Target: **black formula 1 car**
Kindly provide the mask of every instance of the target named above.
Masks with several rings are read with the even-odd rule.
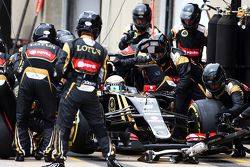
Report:
[[[168,157],[170,161],[176,163],[182,161],[196,164],[199,163],[199,156],[215,154],[224,153],[228,154],[232,153],[233,149],[233,143],[235,139],[243,141],[249,139],[250,133],[250,129],[243,129],[235,128],[232,123],[230,119],[230,114],[226,113],[221,113],[221,109],[222,105],[219,101],[208,99],[204,99],[193,102],[189,109],[190,119],[189,126],[192,131],[187,137],[186,145],[187,143],[188,147],[183,148],[179,149],[167,149],[159,151],[148,150],[137,160],[151,163],[158,160],[162,157]],[[245,147],[244,148],[246,152],[250,153],[250,150]]]
[[[104,93],[101,98],[101,102],[103,106],[107,128],[111,132],[111,136],[118,149],[128,149],[138,151],[144,151],[150,149],[159,150],[165,148],[179,148],[187,146],[181,143],[177,143],[172,139],[171,134],[176,125],[175,123],[176,119],[184,119],[188,123],[188,117],[186,116],[177,114],[173,112],[172,104],[174,100],[173,94],[166,92],[150,92],[150,87],[153,88],[153,86],[145,85],[146,89],[149,88],[147,92],[138,92],[135,87],[128,87],[128,91],[124,93],[118,93],[114,92],[108,93]],[[180,125],[184,128],[187,128],[187,124],[185,125]]]

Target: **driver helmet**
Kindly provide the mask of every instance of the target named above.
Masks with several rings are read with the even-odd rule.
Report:
[[[105,92],[125,92],[127,91],[127,87],[126,87],[124,79],[121,76],[117,75],[113,75],[109,77],[108,77],[105,82],[104,84],[104,88]]]
[[[220,93],[224,88],[226,84],[226,76],[225,71],[221,65],[217,63],[209,63],[204,69],[202,76],[202,81],[203,81],[206,88],[206,89],[212,93]]]

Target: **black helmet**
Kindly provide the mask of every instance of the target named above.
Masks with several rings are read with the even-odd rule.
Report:
[[[0,52],[5,53],[7,52],[7,48],[6,45],[2,39],[0,39]]]
[[[201,16],[201,11],[198,5],[197,4],[189,3],[187,4],[186,4],[182,10],[180,15],[181,21],[184,27],[184,28],[189,29],[193,29],[198,28],[196,27],[200,24],[199,23]]]
[[[206,88],[211,92],[214,93],[222,91],[225,85],[226,81],[226,76],[225,72],[223,68],[220,64],[216,63],[209,63],[205,68],[202,75],[202,79],[204,83]]]
[[[66,30],[58,30],[57,32],[56,41],[58,46],[62,48],[64,44],[65,43],[70,41],[74,39],[75,39],[75,37],[70,31]]]
[[[33,35],[33,41],[35,41],[35,42],[39,40],[45,40],[55,44],[56,40],[56,31],[53,24],[44,23],[40,23],[34,30]]]
[[[154,35],[155,36],[148,39],[142,40],[138,45],[138,50],[145,53],[150,53],[152,58],[159,64],[161,64],[167,60],[167,58],[169,58],[170,49],[171,49],[169,40],[168,39],[163,33],[157,33]]]
[[[151,20],[151,13],[152,15],[151,9],[148,4],[138,3],[140,4],[137,4],[133,10],[133,21],[136,28],[140,31],[144,31],[150,26]]]
[[[101,31],[102,25],[102,20],[100,16],[94,12],[92,11],[85,11],[79,15],[78,24],[76,28],[79,37],[80,35],[81,37],[81,33],[83,32],[92,34],[94,37],[95,40],[99,35]]]

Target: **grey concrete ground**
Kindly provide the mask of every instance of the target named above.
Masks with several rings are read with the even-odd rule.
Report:
[[[250,156],[248,153],[247,157],[238,159],[234,159],[229,156],[231,155],[227,155],[223,154],[200,158],[200,162],[198,165],[190,164],[186,164],[182,163],[174,164],[170,162],[165,159],[160,159],[160,161],[156,163],[150,163],[138,162],[137,159],[140,155],[130,155],[118,154],[117,157],[124,166],[125,167],[173,167],[177,166],[186,167],[200,166],[205,167],[249,167],[250,165]],[[66,162],[66,167],[105,167],[107,163],[103,160],[100,152],[96,152],[96,153],[89,155],[83,155],[71,154],[68,158]],[[41,167],[41,166],[46,164],[43,160],[37,161],[33,158],[27,158],[26,157],[25,162],[16,162],[15,163],[14,158],[12,158],[8,160],[0,160],[0,167]]]

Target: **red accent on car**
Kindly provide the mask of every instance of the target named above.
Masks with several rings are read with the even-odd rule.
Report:
[[[130,134],[130,140],[133,141],[138,141],[139,140],[137,136],[135,134],[131,133]]]
[[[144,92],[152,92],[156,91],[156,85],[144,85]]]
[[[188,142],[195,141],[204,141],[202,140],[206,139],[206,134],[202,133],[195,133],[193,134],[189,134],[186,138],[186,139]]]
[[[26,54],[28,58],[37,58],[35,57],[39,58],[46,59],[50,61],[52,61],[56,59],[56,55],[49,51],[44,49],[30,49],[26,51]]]
[[[6,61],[5,59],[0,58],[0,65],[4,65]]]

